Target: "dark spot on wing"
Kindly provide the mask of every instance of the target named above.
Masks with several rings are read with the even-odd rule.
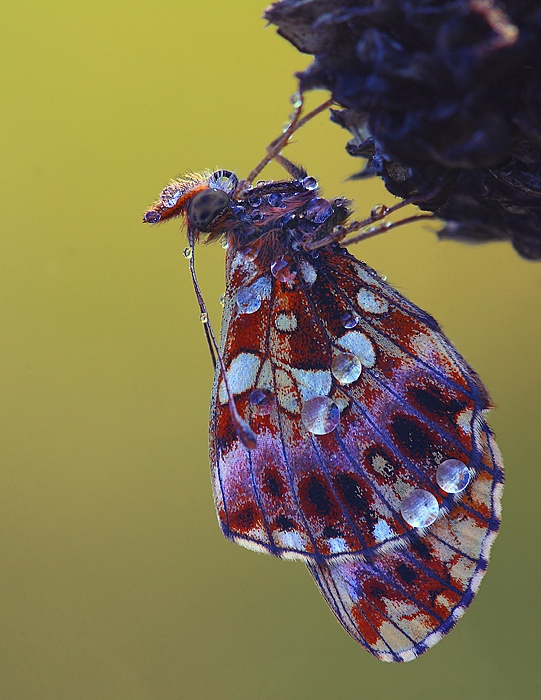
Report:
[[[336,517],[338,509],[337,505],[325,480],[321,475],[313,474],[301,480],[298,491],[302,509],[307,515],[311,516]]]
[[[402,449],[409,457],[416,459],[425,459],[435,446],[435,441],[428,428],[415,418],[409,415],[397,413],[392,418],[390,424],[390,431],[396,445]]]

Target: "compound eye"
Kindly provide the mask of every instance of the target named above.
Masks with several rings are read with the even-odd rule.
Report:
[[[195,228],[202,232],[207,232],[212,223],[224,210],[230,204],[230,197],[224,192],[220,190],[208,189],[198,193],[193,197],[188,206],[187,213],[190,224]]]

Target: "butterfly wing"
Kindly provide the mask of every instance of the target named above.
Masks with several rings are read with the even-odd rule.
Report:
[[[303,558],[333,612],[350,635],[380,659],[391,661],[411,660],[434,644],[453,626],[474,596],[487,565],[490,547],[499,526],[499,504],[503,482],[503,465],[484,415],[491,403],[480,380],[442,333],[436,322],[384,282],[377,274],[344,250],[327,248],[314,257],[298,250],[290,256],[297,275],[282,283],[271,275],[267,266],[239,252],[229,255],[226,297],[222,329],[222,350],[237,408],[257,436],[257,448],[248,451],[238,439],[231,421],[223,378],[216,374],[211,411],[211,458],[218,516],[224,535],[245,546],[286,558]],[[437,511],[426,527],[412,525],[403,508],[406,497],[416,489],[434,499]],[[437,480],[438,465],[453,459],[468,467],[470,484],[458,494],[441,488]],[[316,411],[306,411],[316,402]]]
[[[448,512],[463,495],[446,494],[437,485],[435,475],[439,463],[454,458],[468,465],[473,474],[485,469],[478,432],[483,412],[490,404],[480,381],[441,332],[435,321],[396,292],[372,271],[342,249],[322,251],[316,259],[296,253],[297,277],[292,284],[280,282],[256,261],[238,252],[229,256],[222,334],[222,349],[237,407],[257,435],[257,448],[249,451],[240,443],[231,421],[223,379],[216,375],[211,412],[211,459],[218,517],[225,535],[243,545],[284,557],[295,557],[319,563],[354,555],[369,555],[407,543],[411,528],[400,514],[402,499],[412,489],[422,489],[436,497],[441,514]],[[335,405],[314,427],[307,427],[305,406],[318,397]],[[335,359],[355,359],[353,375],[336,368]],[[339,422],[331,428],[338,408]]]
[[[466,496],[426,530],[412,533],[399,549],[386,551],[383,555],[326,564],[309,563],[308,567],[318,587],[341,624],[351,636],[379,659],[387,661],[408,661],[421,654],[441,639],[456,623],[473,600],[487,567],[490,549],[499,527],[502,468],[501,457],[488,427],[480,423],[479,436],[485,469],[481,470],[473,480]]]

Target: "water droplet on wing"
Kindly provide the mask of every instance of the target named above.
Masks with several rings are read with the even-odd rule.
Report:
[[[471,477],[470,472],[466,464],[456,459],[448,459],[441,463],[438,467],[436,474],[436,481],[441,488],[448,493],[458,493],[464,490],[469,484]]]
[[[312,199],[308,204],[305,213],[306,218],[317,224],[321,224],[325,221],[332,215],[333,211],[331,204],[323,198],[318,197]]]
[[[260,296],[256,291],[249,287],[242,287],[237,291],[236,298],[236,302],[239,312],[245,314],[250,314],[255,312],[260,308],[262,300]]]
[[[354,355],[350,353],[339,352],[334,355],[332,362],[331,369],[333,375],[339,383],[343,385],[352,383],[358,379],[362,371],[362,365],[359,359]]]
[[[302,420],[307,430],[317,435],[324,435],[333,431],[337,426],[340,420],[340,412],[338,406],[329,398],[325,396],[318,396],[307,400],[303,405],[301,413]]]
[[[271,264],[271,273],[278,281],[285,282],[291,282],[295,279],[297,272],[293,263],[284,256],[283,256]]]
[[[250,405],[256,414],[262,415],[266,415],[272,412],[276,405],[276,397],[272,394],[259,389],[255,389],[251,394],[249,399]]]
[[[318,181],[314,178],[310,176],[308,176],[301,181],[301,183],[305,189],[310,190],[314,190],[318,189]]]
[[[404,496],[400,506],[400,510],[403,518],[410,526],[418,528],[427,527],[435,521],[439,513],[439,508],[437,499],[428,491],[421,489],[414,489]]]
[[[147,211],[144,216],[144,220],[148,223],[157,223],[161,218],[161,216],[159,212],[151,211]]]
[[[282,195],[281,195],[277,193],[272,193],[268,195],[267,200],[269,205],[273,207],[282,207],[284,203]]]
[[[345,312],[341,317],[341,323],[345,328],[350,329],[356,327],[358,323],[358,317],[350,312]]]

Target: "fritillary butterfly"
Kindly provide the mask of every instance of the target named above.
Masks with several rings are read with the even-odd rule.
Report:
[[[210,454],[216,509],[224,536],[250,549],[305,562],[322,594],[345,630],[377,658],[387,661],[408,661],[423,653],[451,629],[473,599],[487,567],[490,548],[499,528],[503,470],[501,457],[484,415],[491,403],[483,384],[429,315],[410,302],[332,238],[351,214],[346,199],[323,199],[316,180],[292,165],[293,180],[240,184],[230,171],[197,174],[173,181],[143,218],[153,224],[181,215],[186,221],[190,244],[187,252],[202,313],[206,313],[194,273],[193,244],[201,238],[226,240],[226,290],[211,407]],[[206,316],[202,316],[210,343],[214,337]]]

